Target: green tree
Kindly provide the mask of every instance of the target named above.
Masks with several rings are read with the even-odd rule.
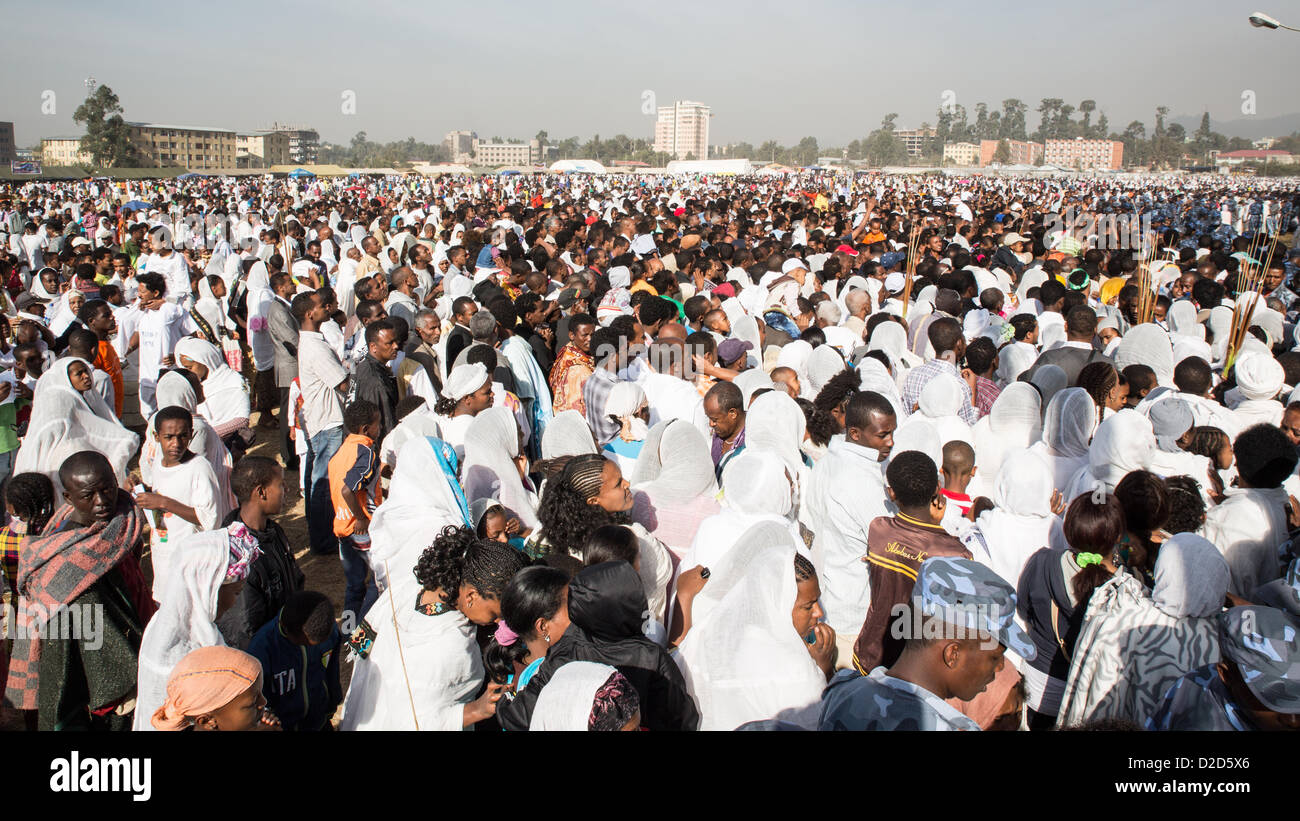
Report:
[[[1027,110],[1026,103],[1016,98],[1010,98],[1002,101],[1002,112],[999,136],[1021,141],[1027,140],[1027,128],[1025,115]]]
[[[1096,101],[1089,99],[1080,101],[1079,110],[1082,114],[1081,135],[1086,138],[1092,138],[1094,134],[1091,123],[1091,118],[1092,112],[1096,110]],[[1104,137],[1104,134],[1096,136]]]
[[[1004,138],[999,141],[993,156],[993,161],[1000,164],[1004,164],[1009,162],[1011,158],[1011,153],[1007,139]]]
[[[74,122],[84,125],[86,130],[81,140],[81,149],[91,155],[93,163],[100,167],[121,167],[138,158],[129,140],[129,129],[122,116],[123,109],[117,96],[107,85],[101,85],[78,107],[73,116]]]
[[[539,130],[534,138],[543,144],[547,144],[548,140],[548,133],[544,130]]]
[[[895,121],[897,117],[896,112],[885,115],[880,128],[872,132],[865,142],[865,150],[866,158],[870,164],[874,166],[899,165],[907,162],[908,157],[905,145],[895,134]]]

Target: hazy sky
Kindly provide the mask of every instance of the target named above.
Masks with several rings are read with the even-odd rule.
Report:
[[[652,91],[660,104],[686,98],[712,105],[711,142],[778,140],[788,145],[809,134],[828,147],[868,134],[887,112],[898,112],[900,128],[932,121],[946,89],[973,115],[976,102],[1018,97],[1030,105],[1029,128],[1036,128],[1039,98],[1095,99],[1117,131],[1134,118],[1151,124],[1156,105],[1170,105],[1174,116],[1209,112],[1217,121],[1241,118],[1242,91],[1254,90],[1259,119],[1300,110],[1294,82],[1300,70],[1300,33],[1254,29],[1246,19],[1259,5],[1286,24],[1300,26],[1300,3],[1295,0],[1122,0],[1021,4],[900,0],[894,2],[667,0],[636,4],[576,2],[448,4],[387,0],[296,2],[226,1],[187,13],[188,2],[114,7],[84,0],[41,5],[39,19],[11,29],[0,62],[0,120],[13,120],[19,147],[46,136],[82,133],[71,118],[90,75],[119,94],[128,120],[255,130],[279,121],[317,128],[324,140],[345,142],[362,129],[371,139],[439,141],[449,129],[473,129],[481,136],[529,138],[542,128],[552,136],[653,136],[653,116],[641,113],[643,91]],[[341,113],[344,91],[355,92],[355,115]],[[42,114],[42,93],[54,91],[55,113]]]

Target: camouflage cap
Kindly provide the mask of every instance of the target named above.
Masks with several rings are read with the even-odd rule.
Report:
[[[1236,664],[1253,695],[1268,709],[1287,714],[1300,713],[1300,648],[1296,624],[1283,611],[1268,607],[1250,605],[1233,608],[1219,615],[1222,654]]]
[[[987,566],[969,559],[952,557],[932,557],[922,564],[915,583],[912,596],[914,604],[925,615],[942,617],[944,622],[991,634],[1006,648],[1027,661],[1036,656],[1036,647],[1015,620],[1017,600],[1015,590]]]
[[[1272,581],[1257,588],[1251,596],[1252,602],[1282,610],[1294,616],[1300,616],[1300,557],[1291,561],[1284,578]]]

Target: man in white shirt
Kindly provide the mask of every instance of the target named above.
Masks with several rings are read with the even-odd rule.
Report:
[[[291,310],[299,325],[298,358],[298,376],[303,405],[302,410],[304,432],[308,439],[308,455],[303,469],[309,477],[307,507],[309,536],[312,552],[321,555],[338,553],[338,543],[333,534],[333,510],[327,478],[328,462],[343,442],[343,398],[348,388],[349,376],[333,348],[320,332],[320,326],[328,319],[327,306],[319,294],[314,292],[295,296]]]
[[[826,454],[813,468],[804,502],[814,534],[811,556],[821,584],[821,601],[828,623],[835,632],[839,651],[838,668],[852,667],[853,645],[864,621],[870,602],[869,579],[864,559],[868,552],[867,531],[873,519],[892,514],[881,464],[890,456],[897,419],[887,399],[873,392],[859,392],[851,398],[845,412],[846,434],[832,438]]]
[[[138,276],[140,296],[138,304],[139,314],[127,317],[122,324],[123,328],[133,327],[133,338],[127,349],[139,348],[139,396],[141,416],[147,419],[153,414],[156,383],[161,370],[175,366],[173,351],[176,343],[182,338],[196,333],[199,329],[189,313],[178,305],[166,299],[168,285],[160,273],[145,273]]]
[[[189,273],[189,268],[182,255],[173,250],[171,238],[165,228],[151,231],[151,245],[155,250],[146,260],[144,267],[145,273],[157,273],[163,275],[167,289],[167,300],[185,309],[189,308],[192,302],[191,283]]]

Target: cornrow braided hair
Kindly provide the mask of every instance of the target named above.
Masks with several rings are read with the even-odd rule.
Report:
[[[570,457],[560,457],[547,463],[544,473],[549,476],[538,507],[537,515],[543,527],[544,537],[551,553],[580,556],[582,547],[591,533],[599,527],[610,524],[627,524],[628,516],[625,512],[613,513],[596,504],[588,504],[589,500],[599,494],[606,459],[598,454],[583,454]]]
[[[473,586],[486,598],[498,598],[515,573],[527,564],[527,559],[518,551],[506,544],[480,539],[471,528],[463,526],[447,526],[422,554],[414,571],[416,578],[425,590],[441,589],[444,602],[452,603],[463,585]]]
[[[1092,399],[1096,407],[1098,423],[1103,420],[1106,400],[1109,394],[1118,383],[1119,375],[1114,366],[1107,362],[1094,362],[1087,365],[1080,371],[1077,381],[1078,386],[1084,389]]]
[[[13,507],[18,517],[27,523],[27,533],[38,536],[54,513],[54,489],[51,480],[43,474],[31,472],[14,475],[5,483],[4,492],[5,501]]]
[[[815,568],[811,561],[801,554],[796,553],[794,557],[794,565],[796,582],[800,582],[815,578],[816,574]]]

